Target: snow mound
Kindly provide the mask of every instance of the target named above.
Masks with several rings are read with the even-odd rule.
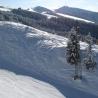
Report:
[[[54,87],[50,85],[40,81],[33,78],[19,75],[17,75],[11,72],[3,70],[0,70],[0,98],[65,98],[64,96],[59,93],[59,91],[57,91]]]

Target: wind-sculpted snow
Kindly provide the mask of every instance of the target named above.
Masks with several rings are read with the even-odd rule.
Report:
[[[57,88],[66,98],[98,98],[98,73],[97,69],[96,68],[95,72],[89,72],[85,70],[83,72],[83,79],[74,81],[72,78],[74,74],[74,66],[72,66],[68,64],[67,63],[65,53],[66,55],[66,45],[67,39],[63,37],[56,35],[55,35],[42,31],[20,24],[8,22],[0,22],[0,68],[9,70],[21,75],[27,75],[46,82],[51,84]],[[87,46],[87,44],[82,42],[81,43],[81,49],[84,50]],[[98,51],[98,47],[96,44],[93,50],[97,53]],[[96,59],[98,59],[97,56],[96,54]]]

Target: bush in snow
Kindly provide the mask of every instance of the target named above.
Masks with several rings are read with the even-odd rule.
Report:
[[[88,46],[86,50],[86,56],[85,54],[86,57],[84,59],[84,64],[88,70],[91,69],[93,70],[95,68],[96,62],[94,58],[94,54],[92,50],[93,41],[93,37],[92,39],[90,32],[86,37],[86,41],[88,44]]]

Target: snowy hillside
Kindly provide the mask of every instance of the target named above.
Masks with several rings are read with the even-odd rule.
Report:
[[[83,79],[74,81],[72,78],[74,74],[74,67],[70,65],[67,64],[65,56],[66,50],[66,45],[67,39],[63,37],[55,35],[42,31],[20,24],[8,22],[0,22],[0,68],[9,70],[21,75],[25,75],[30,76],[45,82],[49,83],[59,90],[65,97],[66,98],[98,98],[98,69],[95,70],[95,72],[88,72],[85,70],[84,69],[83,75]],[[87,46],[86,44],[81,42],[81,49],[85,49],[86,45]],[[95,52],[98,52],[98,46],[95,46],[94,48]],[[50,93],[54,93],[56,91],[54,91]],[[52,97],[50,98],[54,98],[56,97]],[[96,59],[98,59],[97,56]]]
[[[27,11],[35,12],[37,12],[32,9],[33,8],[28,8]]]
[[[54,11],[46,8],[44,7],[38,6],[34,8],[31,10],[35,10],[34,11],[44,15],[48,17],[46,18],[50,18],[49,19],[53,17],[57,17],[56,18],[60,16],[62,16],[66,18],[72,19],[85,22],[88,23],[95,23],[95,22],[88,20],[84,18],[80,18],[73,15],[65,14],[61,13],[60,14],[58,10],[60,9],[54,10]],[[65,8],[65,10],[66,10],[66,9]],[[69,12],[70,12],[70,11],[69,10]],[[48,13],[47,14],[47,12],[48,12]],[[49,13],[50,13],[50,14],[49,15]],[[81,13],[80,12],[80,14],[81,14]]]
[[[3,70],[0,70],[0,98],[28,98],[26,97],[31,98],[63,98],[65,97],[58,92],[60,91],[58,91],[53,87],[50,85],[35,79],[29,77],[17,75],[11,72]]]
[[[92,21],[81,18],[69,15],[66,14],[56,13],[57,14],[64,17],[76,20],[83,21],[89,23],[94,23],[96,22],[92,22]]]
[[[50,14],[46,12],[44,12],[40,13],[46,16],[47,16],[48,20],[49,19],[54,17],[57,18],[57,16],[53,15]]]
[[[11,9],[6,7],[0,7],[0,10],[3,11],[11,11]]]
[[[95,12],[87,10],[81,9],[74,7],[67,6],[63,6],[55,10],[56,13],[59,13],[72,16],[83,19],[91,21],[96,23],[97,25],[98,23],[98,12]]]

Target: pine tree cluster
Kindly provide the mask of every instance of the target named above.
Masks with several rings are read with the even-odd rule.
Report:
[[[91,68],[93,70],[95,68],[96,62],[94,58],[93,52],[92,51],[93,39],[90,34],[90,32],[87,37],[86,35],[86,40],[88,44],[88,46],[86,50],[85,56],[83,59],[81,56],[80,45],[79,41],[80,43],[79,38],[79,32],[77,27],[75,30],[74,26],[69,33],[69,39],[67,45],[67,50],[66,54],[67,62],[71,64],[71,65],[75,65],[75,72],[74,79],[81,78],[82,74],[81,70],[82,72],[82,64],[85,65],[86,69],[90,70]]]

